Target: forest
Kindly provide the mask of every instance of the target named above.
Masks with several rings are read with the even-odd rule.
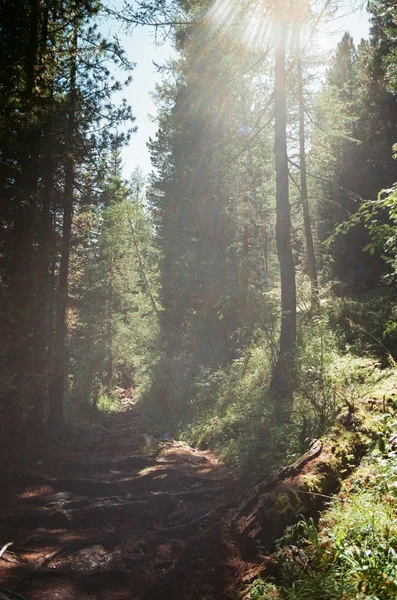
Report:
[[[2,0],[0,14],[0,600],[396,600],[397,587],[397,0],[125,0],[114,5],[106,0]],[[124,96],[141,56],[128,55],[117,34],[104,35],[106,22],[131,40],[142,27],[153,32],[153,43],[170,45],[173,54],[157,68],[155,135],[148,139],[152,173],[123,163],[122,150],[131,146],[140,123]],[[370,26],[368,38],[358,41],[343,27],[344,16],[367,10]]]

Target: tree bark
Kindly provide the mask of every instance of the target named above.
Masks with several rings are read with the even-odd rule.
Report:
[[[51,263],[53,254],[51,209],[54,180],[54,162],[52,154],[53,146],[53,119],[51,113],[48,118],[45,136],[42,203],[39,226],[37,272],[37,306],[35,319],[34,348],[36,354],[34,367],[35,383],[32,420],[36,426],[40,426],[44,420],[44,407],[48,389],[48,377],[50,372],[49,361],[50,313],[51,297],[53,284],[51,270]]]
[[[275,55],[275,152],[276,174],[276,237],[277,251],[280,268],[281,288],[281,325],[278,360],[274,369],[270,386],[270,390],[275,403],[275,418],[278,423],[288,421],[291,413],[295,368],[296,318],[296,292],[295,273],[291,242],[291,229],[288,172],[287,143],[286,63],[286,25],[282,15],[278,27]]]
[[[108,321],[107,326],[108,344],[107,371],[107,383],[106,383],[108,391],[111,392],[113,388],[114,369],[113,364],[113,278],[114,274],[113,267],[113,250],[112,248],[110,275],[109,273],[108,285],[107,312],[107,319]]]
[[[43,426],[45,414],[45,400],[47,399],[50,368],[49,361],[50,314],[51,294],[53,283],[50,270],[54,252],[52,241],[52,225],[51,210],[53,199],[54,175],[55,167],[53,154],[54,150],[54,83],[52,79],[49,83],[49,105],[43,129],[43,153],[41,207],[38,222],[37,255],[35,279],[37,283],[36,290],[36,307],[34,319],[34,329],[33,346],[35,355],[33,368],[34,372],[32,412],[30,416],[32,424],[35,428]],[[43,71],[45,62],[47,44],[49,40],[49,28],[50,10],[53,4],[53,0],[47,0],[43,5],[42,11],[40,45],[40,56],[45,58],[40,61],[40,70]],[[54,46],[54,39],[50,39],[51,43]]]
[[[250,183],[251,213],[254,225],[255,239],[256,259],[259,278],[259,286],[262,293],[266,293],[267,281],[267,268],[265,255],[261,233],[261,228],[259,216],[258,203],[254,170],[251,148],[249,146],[248,151],[248,164]]]
[[[10,242],[11,246],[8,284],[10,301],[10,311],[12,327],[12,341],[7,359],[7,370],[13,374],[13,381],[7,397],[7,414],[9,415],[10,429],[15,431],[19,428],[21,400],[30,390],[34,352],[31,339],[34,289],[33,264],[36,206],[39,164],[39,127],[30,121],[35,107],[34,88],[36,67],[38,62],[38,37],[40,13],[38,0],[29,0],[29,29],[25,52],[22,77],[25,85],[21,101],[22,111],[18,150],[19,164],[15,171],[13,224]]]
[[[303,84],[302,67],[302,63],[300,51],[300,41],[298,38],[298,50],[299,56],[297,65],[298,79],[299,118],[300,159],[301,196],[306,246],[308,270],[311,283],[311,305],[312,309],[317,309],[319,304],[318,289],[318,282],[316,260],[315,255],[310,217],[308,201],[306,162],[305,139],[305,118]]]
[[[65,168],[64,206],[63,215],[63,225],[61,245],[61,252],[55,325],[54,348],[54,366],[53,377],[49,389],[50,402],[49,411],[49,426],[58,428],[63,422],[64,395],[67,376],[67,318],[68,296],[68,284],[70,253],[74,200],[75,167],[74,154],[75,121],[76,87],[77,65],[76,59],[78,39],[78,27],[76,23],[73,38],[71,53],[70,86],[68,124],[68,135],[69,145]]]

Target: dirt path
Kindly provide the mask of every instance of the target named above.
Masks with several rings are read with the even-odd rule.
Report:
[[[196,451],[179,442],[146,443],[134,411],[109,417],[109,423],[103,431],[85,436],[64,435],[43,448],[42,441],[25,449],[24,459],[17,472],[9,473],[6,465],[1,477],[0,512],[0,598],[18,598],[22,600],[94,600],[176,599],[187,597],[188,582],[194,580],[194,598],[215,598],[212,583],[220,576],[204,559],[201,572],[196,558],[190,565],[188,557],[197,540],[208,534],[224,515],[231,500],[238,495],[237,484],[230,473],[209,453]],[[178,591],[169,589],[170,573],[178,580]],[[217,549],[208,547],[207,559]]]

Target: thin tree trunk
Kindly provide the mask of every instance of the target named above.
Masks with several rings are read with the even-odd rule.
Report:
[[[298,38],[298,50],[299,56],[297,65],[298,77],[299,118],[300,159],[301,196],[307,257],[309,275],[311,282],[311,301],[312,309],[318,308],[319,301],[318,294],[318,282],[316,262],[308,202],[306,161],[305,140],[305,121],[304,98],[303,87],[302,62],[300,52],[300,41]]]
[[[48,341],[47,358],[48,370],[50,374],[53,373],[54,367],[54,353],[55,331],[55,300],[56,292],[55,288],[56,282],[56,262],[55,252],[53,252],[50,268],[49,283],[49,293],[48,316]],[[52,246],[54,249],[55,243],[54,244],[55,237],[55,216],[52,214],[51,223]]]
[[[109,353],[107,364],[107,388],[110,393],[113,387],[113,252],[112,250],[110,275],[108,283],[108,293],[107,312],[107,316],[108,322],[107,326]]]
[[[256,260],[259,278],[259,286],[262,293],[266,292],[267,274],[266,262],[261,233],[261,229],[259,216],[258,203],[255,178],[251,148],[249,146],[248,151],[248,164],[250,183],[250,190],[251,208],[254,227],[255,238]]]
[[[146,271],[144,263],[141,254],[137,238],[135,232],[135,228],[131,218],[129,220],[131,231],[133,243],[135,248],[138,260],[139,268],[141,276],[143,281],[150,300],[152,307],[158,317],[159,315],[159,311],[154,297],[152,293],[150,284],[146,275]]]
[[[68,130],[69,149],[65,166],[65,177],[64,200],[63,223],[59,277],[55,325],[54,351],[54,368],[53,377],[49,391],[50,396],[49,419],[50,426],[59,427],[63,422],[64,395],[67,376],[67,320],[69,267],[74,198],[75,168],[73,152],[74,152],[75,120],[76,84],[77,66],[76,62],[78,31],[76,23],[71,53],[70,90],[69,99]]]
[[[38,179],[39,147],[39,127],[31,123],[31,116],[34,106],[34,97],[35,71],[38,60],[39,0],[30,0],[29,35],[25,56],[25,87],[23,97],[23,107],[22,130],[20,134],[20,162],[15,185],[15,196],[16,212],[13,229],[14,240],[11,289],[13,293],[13,300],[14,306],[19,313],[18,318],[24,313],[28,312],[27,300],[30,296],[32,282],[31,269]]]
[[[270,388],[275,404],[275,417],[278,423],[288,421],[291,413],[295,368],[296,318],[296,293],[295,274],[291,242],[291,230],[289,194],[287,146],[286,63],[286,24],[281,16],[282,22],[278,23],[278,28],[275,56],[275,152],[276,174],[276,237],[277,251],[280,267],[281,289],[281,323],[280,342],[278,359],[273,374]]]

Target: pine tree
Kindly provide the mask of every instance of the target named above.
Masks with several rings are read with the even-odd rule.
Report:
[[[72,214],[75,203],[88,195],[81,173],[88,168],[94,173],[96,156],[107,148],[119,145],[126,136],[119,136],[114,128],[118,122],[131,118],[128,106],[115,107],[111,100],[112,93],[120,89],[120,84],[112,79],[105,63],[111,59],[128,68],[128,63],[117,43],[109,43],[99,35],[94,21],[102,6],[96,1],[62,5],[51,0],[41,3],[31,0],[8,3],[1,8],[0,44],[3,51],[0,63],[1,74],[5,84],[2,88],[1,120],[5,125],[0,136],[0,211],[1,277],[4,287],[1,315],[5,333],[1,354],[4,401],[11,430],[19,427],[22,417],[32,428],[42,424],[48,405],[48,384],[51,379],[56,419],[60,423],[67,354],[65,344],[68,295],[68,253],[73,234]],[[54,340],[55,320],[57,335]],[[58,353],[55,360],[53,349]]]
[[[72,258],[72,294],[76,298],[74,324],[71,338],[72,358],[72,387],[71,394],[73,398],[85,398],[85,403],[80,410],[84,411],[90,400],[95,404],[101,390],[111,395],[117,386],[126,388],[143,386],[156,353],[157,324],[158,316],[156,257],[153,245],[151,222],[143,206],[145,188],[144,179],[139,172],[134,173],[130,186],[122,181],[120,158],[116,155],[110,159],[110,166],[103,165],[106,175],[96,208],[86,207],[78,216],[79,222],[89,224],[88,228],[83,228],[83,235],[79,247]]]

